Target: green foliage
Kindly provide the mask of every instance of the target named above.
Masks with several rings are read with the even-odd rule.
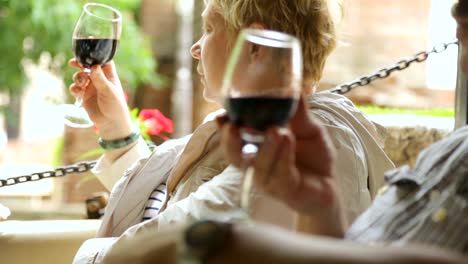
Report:
[[[65,143],[63,137],[59,137],[54,144],[53,151],[54,149],[53,153],[52,158],[53,156],[52,164],[50,164],[54,167],[57,167],[62,165],[63,163],[61,158],[63,153]]]
[[[367,114],[407,114],[425,116],[448,117],[455,117],[454,109],[450,108],[428,109],[409,109],[389,108],[385,108],[374,106],[357,106],[358,109]]]
[[[71,82],[71,76],[76,70],[67,65],[68,60],[73,56],[71,45],[72,32],[75,24],[81,12],[83,4],[89,1],[77,0],[0,0],[0,53],[3,57],[0,61],[0,92],[7,92],[11,94],[20,94],[25,80],[24,70],[21,62],[27,59],[37,63],[44,53],[48,53],[51,58],[49,68],[56,73],[63,76],[66,86]],[[138,12],[141,0],[102,0],[98,2],[114,6],[123,13],[123,30],[115,60],[118,67],[119,74],[127,89],[135,89],[139,84],[146,83],[157,84],[161,79],[155,74],[156,63],[152,55],[150,44],[140,29],[134,17]]]
[[[91,159],[95,159],[101,155],[104,154],[104,149],[100,148],[97,148],[86,152],[78,157],[77,162],[84,160]]]

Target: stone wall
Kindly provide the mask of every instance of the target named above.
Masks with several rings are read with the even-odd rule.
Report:
[[[387,127],[387,136],[384,149],[391,160],[395,163],[396,167],[407,165],[414,167],[418,156],[421,151],[428,146],[440,140],[449,134],[449,131],[442,129],[431,128],[420,126],[413,127]]]

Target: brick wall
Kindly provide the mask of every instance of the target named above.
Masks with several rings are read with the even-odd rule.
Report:
[[[419,51],[427,48],[430,5],[431,0],[393,0],[389,1],[383,0],[353,0],[344,2],[344,16],[339,29],[339,38],[341,42],[336,50],[331,56],[327,64],[323,82],[334,85],[351,80],[360,75],[369,73],[378,68],[392,64],[403,58],[407,57]],[[403,73],[398,74],[399,78],[403,79],[411,86],[423,86],[425,76],[424,72],[425,64],[411,67]]]

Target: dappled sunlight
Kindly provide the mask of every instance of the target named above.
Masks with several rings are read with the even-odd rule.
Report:
[[[58,104],[64,101],[64,93],[65,89],[63,81],[60,77],[55,75],[49,71],[42,65],[36,65],[29,63],[24,63],[25,68],[29,79],[29,83],[26,88],[23,97],[20,138],[25,142],[59,137],[63,135],[63,129],[64,125]],[[47,65],[48,61],[43,63]]]
[[[17,197],[34,197],[49,196],[52,194],[54,186],[54,181],[51,179],[45,179],[35,182],[30,182],[2,188],[0,188],[0,197],[16,196]],[[46,171],[51,170],[51,166],[36,164],[37,165],[30,164],[28,165],[24,164],[20,165],[12,164],[0,164],[0,179],[4,179],[17,176],[28,175],[32,173]]]
[[[444,52],[443,56],[435,56],[427,61],[426,80],[427,86],[430,88],[443,89],[449,90],[456,86],[455,85],[457,72],[457,61],[458,51],[455,47]],[[452,1],[443,1],[433,0],[431,9],[429,25],[429,29],[428,48],[432,48],[432,46],[445,42],[451,39],[455,39],[455,34],[456,24],[453,18],[449,15],[452,5]]]

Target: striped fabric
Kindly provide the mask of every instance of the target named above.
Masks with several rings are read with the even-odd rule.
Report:
[[[374,201],[371,207],[355,221],[346,234],[347,239],[368,243],[381,243],[402,246],[411,243],[434,245],[467,254],[468,249],[468,127],[459,130],[451,136],[433,145],[421,154],[413,171],[405,167],[386,175],[387,184]]]
[[[158,187],[154,189],[154,190],[148,199],[148,200],[145,207],[145,211],[143,216],[142,221],[146,221],[151,219],[156,216],[159,212],[166,198],[167,188],[165,183],[161,183]]]

